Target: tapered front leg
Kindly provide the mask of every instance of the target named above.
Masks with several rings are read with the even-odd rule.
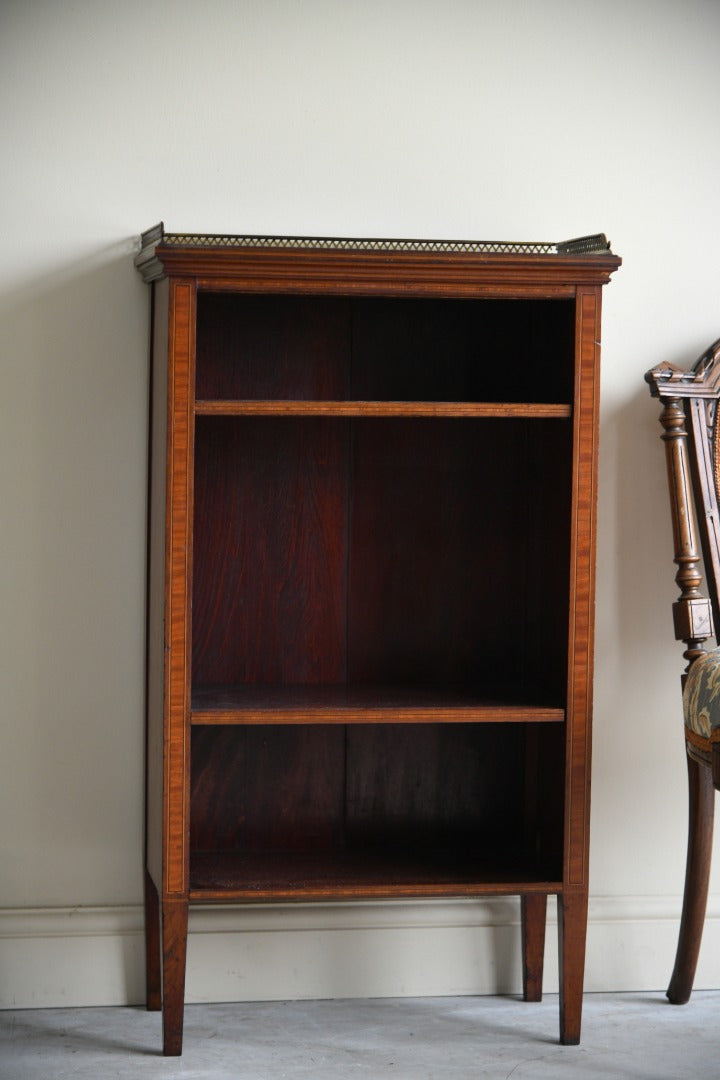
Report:
[[[161,1007],[161,954],[160,931],[160,909],[158,892],[154,882],[146,869],[144,885],[145,931],[146,985],[146,1006],[149,1011],[159,1011]]]
[[[182,1051],[185,977],[188,919],[188,901],[184,899],[164,899],[162,905],[162,973],[163,995],[162,1003],[163,1019],[163,1052],[165,1056],[179,1056]]]
[[[668,999],[674,1004],[685,1004],[688,1000],[692,990],[700,948],[705,917],[711,861],[714,806],[714,789],[710,770],[687,755],[689,806],[688,844],[683,906],[679,937],[674,968],[667,992]]]
[[[542,991],[547,901],[547,894],[524,894],[521,898],[521,916],[523,979],[523,992],[524,1000],[530,1002],[538,1002],[542,1000]]]
[[[580,1042],[588,903],[587,891],[563,893],[558,896],[558,929],[560,1008],[560,1043],[574,1046]]]

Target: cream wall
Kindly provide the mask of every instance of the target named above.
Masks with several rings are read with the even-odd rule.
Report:
[[[549,240],[605,229],[625,264],[605,291],[591,893],[587,981],[589,989],[660,989],[667,979],[675,947],[685,844],[685,780],[678,683],[681,649],[671,641],[672,552],[656,406],[647,395],[642,373],[661,358],[688,364],[720,331],[717,243],[720,232],[717,49],[720,38],[720,6],[712,0],[544,0],[364,0],[154,0],[5,0],[0,6],[0,365],[1,610],[0,945],[4,1005],[137,1001],[141,994],[141,917],[143,622],[148,293],[131,263],[138,232],[163,218],[169,230]],[[190,948],[188,998],[220,998],[513,991],[519,986],[516,903],[503,902],[302,907],[196,914]],[[720,987],[720,864],[715,875],[699,983]]]

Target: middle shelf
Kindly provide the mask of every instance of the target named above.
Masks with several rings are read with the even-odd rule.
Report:
[[[444,722],[467,723],[537,723],[562,722],[566,714],[562,708],[540,703],[530,695],[526,701],[490,700],[469,688],[433,688],[370,684],[338,685],[254,685],[197,689],[192,693],[191,720],[193,725],[265,724],[430,723]]]

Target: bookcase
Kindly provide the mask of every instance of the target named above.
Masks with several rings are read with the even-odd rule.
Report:
[[[146,912],[148,1008],[162,1009],[164,1053],[181,1053],[188,904],[505,895],[521,896],[524,997],[540,999],[547,895],[558,897],[560,941],[560,1039],[579,1041],[587,911],[592,637],[601,289],[620,262],[601,236],[561,245],[310,239],[176,234],[157,227],[144,234],[135,263],[153,289],[148,629]]]

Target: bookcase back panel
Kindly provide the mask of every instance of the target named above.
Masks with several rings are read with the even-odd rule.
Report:
[[[429,687],[466,686],[501,700],[543,687],[548,704],[562,705],[565,692],[569,558],[570,479],[567,462],[570,422],[412,419],[262,418],[200,418],[196,427],[193,586],[193,687],[252,685],[375,683]]]
[[[200,400],[327,400],[571,402],[572,396],[574,341],[574,302],[566,300],[518,300],[395,298],[198,293],[196,397]]]
[[[352,307],[352,396],[358,400],[485,401],[569,402],[571,398],[573,354],[574,304],[569,301],[434,299],[357,299]]]
[[[325,850],[339,847],[343,842],[345,762],[345,738],[343,726],[304,725],[263,727],[195,728],[192,734],[191,796],[191,850]]]
[[[374,848],[408,846],[494,850],[498,842],[520,844],[523,823],[524,763],[524,729],[486,725],[446,724],[414,728],[409,725],[350,726],[347,731],[348,751],[346,827],[347,843]]]
[[[193,587],[193,685],[251,683],[335,683],[345,681],[346,665],[347,460],[349,431],[345,422],[337,420],[302,420],[199,418],[196,427]]]
[[[528,449],[524,423],[419,419],[391,422],[364,420],[354,424],[349,575],[349,628],[348,661],[350,681],[487,685],[522,679],[521,650],[507,649],[508,634],[521,638],[524,632],[527,561],[527,497],[517,493]]]
[[[522,487],[527,501],[525,602],[524,633],[513,637],[513,647],[521,647],[526,683],[537,692],[539,699],[565,704],[566,692],[570,581],[572,466],[572,422],[527,423],[526,457],[522,466]]]
[[[522,725],[451,724],[414,726],[413,725],[305,725],[208,727],[193,730],[191,780],[191,850],[320,851],[349,848],[380,850],[403,844],[412,848],[458,846],[491,851],[507,843],[518,849],[524,843],[525,729]]]
[[[201,399],[345,399],[348,395],[349,317],[350,301],[343,298],[326,298],[294,296],[219,294],[200,292],[198,299],[196,398]]]

